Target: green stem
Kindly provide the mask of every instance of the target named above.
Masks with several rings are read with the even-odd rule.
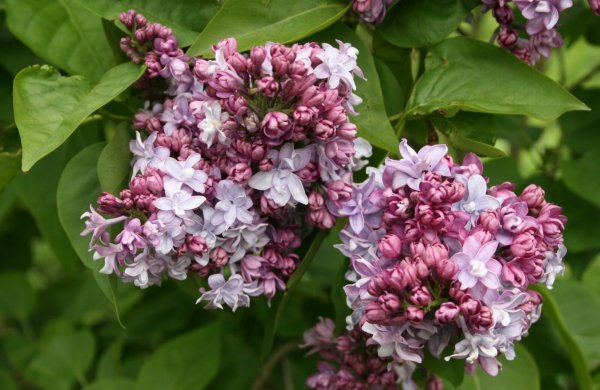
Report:
[[[269,359],[264,365],[255,380],[251,388],[253,390],[260,390],[265,388],[265,384],[268,380],[272,371],[280,361],[284,358],[290,353],[297,349],[298,347],[297,343],[293,342],[288,342],[280,347],[271,355]]]

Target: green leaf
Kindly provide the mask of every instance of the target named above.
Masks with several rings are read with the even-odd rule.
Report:
[[[591,108],[591,111],[585,112],[573,112],[567,113],[560,118],[559,121],[563,134],[564,143],[575,153],[581,154],[587,151],[591,145],[600,145],[600,132],[596,130],[600,127],[600,88],[593,89],[577,90],[573,92],[575,96]]]
[[[101,17],[110,20],[114,20],[118,18],[120,13],[133,9],[147,17],[152,22],[160,23],[172,29],[173,32],[182,47],[189,46],[203,29],[216,12],[218,7],[218,1],[212,0],[179,0],[166,5],[164,1],[158,0],[76,0],[84,7]]]
[[[479,367],[474,375],[466,375],[463,384],[456,388],[464,390],[497,390],[516,389],[539,390],[541,389],[539,372],[536,364],[533,358],[526,348],[518,344],[515,345],[516,357],[514,361],[508,361],[503,357],[499,359],[503,366],[502,371],[495,377],[489,376]]]
[[[380,84],[387,115],[389,116],[396,115],[404,109],[405,101],[404,91],[392,71],[384,61],[374,57],[377,72],[380,79]]]
[[[506,157],[506,154],[493,146],[496,139],[493,126],[494,116],[483,114],[461,112],[451,118],[436,118],[432,120],[436,126],[448,139],[449,144],[458,150],[465,152],[472,152],[483,157]]]
[[[46,388],[71,388],[70,384],[76,381],[81,384],[85,383],[85,374],[93,360],[96,347],[96,343],[92,333],[86,330],[57,335],[51,339],[48,343],[43,346],[39,354],[32,363],[30,368],[31,376],[36,383]]]
[[[358,128],[358,135],[377,147],[398,155],[398,142],[393,128],[388,120],[379,78],[374,60],[370,53],[369,48],[347,27],[341,24],[337,24],[309,38],[318,42],[328,42],[336,46],[335,38],[350,43],[359,50],[358,63],[364,73],[367,80],[356,78],[357,89],[355,93],[363,99],[362,103],[355,108],[359,115],[350,117],[350,121],[356,124]]]
[[[77,255],[73,249],[65,232],[61,226],[57,208],[57,190],[61,174],[69,159],[81,149],[89,144],[100,140],[100,132],[95,123],[90,123],[80,127],[65,143],[56,150],[48,155],[43,164],[39,164],[26,174],[20,174],[13,182],[21,201],[33,217],[42,236],[50,246],[66,272],[74,270],[77,263]]]
[[[262,45],[269,41],[284,43],[296,42],[316,32],[326,28],[344,15],[349,6],[345,0],[307,0],[299,1],[277,0],[266,1],[262,0],[226,0],[215,16],[201,33],[187,52],[192,56],[212,56],[211,46],[215,44],[224,38],[232,37],[238,40],[238,51],[245,51],[256,45]]]
[[[99,80],[103,73],[111,67],[112,61],[111,51],[105,38],[101,23],[101,19],[82,7],[73,0],[7,0],[6,6],[8,27],[13,34],[28,46],[37,55],[54,65],[70,73],[83,75],[94,81]]]
[[[502,151],[488,144],[474,140],[468,138],[461,135],[460,131],[451,131],[449,134],[449,143],[454,147],[459,150],[466,152],[472,152],[480,156],[489,157],[506,157],[506,154]]]
[[[107,144],[100,155],[97,166],[97,172],[102,191],[113,193],[117,193],[124,181],[128,176],[131,171],[130,160],[131,162],[131,154],[129,148],[129,142],[131,138],[130,124],[124,122],[113,128],[113,133]]]
[[[219,366],[221,350],[221,323],[215,322],[171,340],[159,348],[144,364],[141,369],[137,380],[136,389],[179,389],[183,390],[190,389],[198,390],[205,387],[217,373]]]
[[[433,356],[428,352],[426,352],[423,364],[425,368],[441,378],[450,382],[454,386],[459,386],[463,381],[465,375],[464,361],[456,359],[452,359],[447,362],[443,359],[444,354],[441,357],[437,358]]]
[[[560,165],[562,172],[563,179],[567,187],[572,191],[588,201],[593,203],[600,208],[600,196],[597,195],[600,193],[600,166],[598,163],[598,158],[600,151],[600,145],[590,145],[582,158],[575,160],[562,160]]]
[[[143,74],[144,69],[130,63],[124,63],[111,69],[103,75],[98,84],[94,86],[84,78],[78,76],[64,77],[56,70],[47,66],[35,66],[24,69],[15,77],[13,94],[15,114],[15,119],[21,138],[23,149],[22,167],[24,171],[28,170],[38,161],[62,144],[87,117],[113,99],[126,89]]]
[[[9,371],[5,368],[0,368],[0,388],[4,389],[5,390],[18,390],[18,388],[17,384],[11,376]]]
[[[583,390],[593,389],[594,385],[588,371],[588,362],[585,354],[575,336],[580,327],[585,331],[591,330],[587,324],[598,325],[597,318],[600,312],[594,296],[588,292],[577,282],[565,280],[558,280],[555,284],[555,288],[552,293],[544,288],[538,288],[544,299],[543,315],[548,317],[556,328],[564,344],[575,372],[575,377],[579,388]],[[592,297],[593,306],[588,306],[590,301],[581,301],[577,299]],[[597,339],[597,326],[593,331]],[[574,318],[568,318],[569,314],[574,314]],[[589,321],[591,316],[595,317],[593,321]],[[576,321],[581,321],[580,325]]]
[[[437,112],[453,115],[457,110],[503,114],[522,114],[545,120],[555,119],[566,111],[579,110],[588,110],[587,106],[574,97],[560,85],[523,63],[511,54],[502,49],[486,43],[462,37],[448,39],[433,47],[426,61],[426,70],[416,84],[408,103],[408,114],[421,115]]]
[[[429,46],[441,41],[457,28],[470,10],[459,0],[431,0],[427,1],[417,0],[402,0],[392,9],[383,22],[377,29],[383,38],[394,45],[407,48]]]
[[[25,320],[32,312],[35,306],[36,298],[34,290],[23,272],[13,271],[11,272],[5,272],[0,274],[0,313],[9,316],[14,317],[20,320]]]
[[[562,315],[566,326],[571,336],[578,345],[587,362],[587,366],[590,371],[600,367],[600,335],[597,330],[600,329],[600,299],[591,291],[586,288],[584,284],[574,280],[559,280],[550,294],[553,296]]]
[[[592,262],[588,265],[582,277],[582,281],[588,290],[596,294],[596,298],[600,299],[600,256],[596,256]]]
[[[20,151],[16,153],[6,152],[0,152],[0,191],[2,191],[7,184],[10,183],[17,173],[19,172],[21,163],[21,153]]]
[[[88,249],[89,237],[81,237],[80,234],[85,225],[80,218],[82,213],[89,210],[90,205],[94,204],[101,191],[99,182],[96,172],[97,161],[105,143],[97,143],[87,147],[70,160],[63,172],[58,186],[57,197],[57,204],[60,221],[73,247],[84,265],[92,271],[95,279],[102,291],[113,305],[118,319],[120,320],[114,291],[107,276],[98,272],[102,266],[101,262],[95,262],[92,257],[92,253]]]
[[[126,378],[109,378],[107,379],[101,379],[92,383],[89,385],[84,387],[84,390],[129,390],[135,387],[135,383],[132,379]]]

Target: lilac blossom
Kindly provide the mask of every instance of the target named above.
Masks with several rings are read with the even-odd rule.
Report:
[[[249,181],[250,187],[262,191],[279,206],[285,206],[292,198],[297,202],[304,204],[308,204],[308,199],[301,179],[294,173],[306,165],[310,157],[310,151],[306,149],[294,150],[293,144],[289,143],[283,146],[279,153],[273,153],[271,158],[276,161],[276,166],[271,170],[256,173]]]
[[[364,229],[365,225],[373,227],[379,221],[380,217],[379,209],[369,198],[375,188],[375,177],[372,175],[369,179],[353,190],[351,199],[338,206],[333,202],[329,201],[329,207],[336,216],[348,217],[350,225],[355,234],[359,234]]]
[[[212,216],[210,223],[217,228],[213,231],[217,234],[221,233],[228,229],[237,221],[244,224],[249,224],[253,222],[254,217],[250,210],[252,206],[252,200],[246,194],[243,187],[230,180],[222,180],[215,187],[217,201],[215,205],[215,212]]]
[[[498,242],[494,241],[490,241],[482,244],[476,236],[471,236],[466,239],[461,252],[454,255],[451,260],[457,263],[459,267],[459,272],[457,277],[461,284],[462,289],[473,288],[478,282],[490,289],[495,289],[499,287],[500,283],[498,277],[502,266],[497,260],[493,258],[498,247]]]
[[[134,117],[133,127],[140,130],[130,144],[133,170],[129,185],[118,194],[103,193],[98,199],[98,212],[93,210],[81,216],[87,221],[83,233],[91,235],[90,248],[96,259],[104,259],[103,272],[115,272],[122,280],[142,288],[159,284],[165,278],[184,280],[191,274],[212,281],[213,291],[201,291],[203,299],[209,301],[208,308],[248,306],[250,296],[265,295],[270,301],[278,291],[285,290],[287,281],[299,265],[300,259],[295,250],[314,229],[331,229],[337,220],[328,207],[328,199],[342,201],[349,197],[352,171],[362,168],[371,152],[370,144],[356,137],[356,126],[347,120],[361,100],[352,90],[355,77],[364,77],[357,65],[359,50],[338,40],[339,49],[313,42],[288,46],[273,42],[254,47],[249,53],[238,52],[236,39],[226,38],[212,46],[215,60],[188,57],[169,28],[153,23],[131,9],[120,17],[128,35],[121,40],[120,47],[135,64],[145,63],[146,73],[139,85],[145,98],[150,99]],[[116,229],[114,239],[108,233],[108,226]],[[224,275],[233,275],[226,283]]]
[[[384,181],[389,182],[394,190],[407,184],[412,190],[417,190],[422,178],[424,171],[437,172],[445,176],[450,176],[450,172],[448,166],[443,163],[442,158],[447,154],[447,145],[424,146],[418,153],[408,145],[406,139],[402,139],[399,149],[402,159],[398,161],[390,159],[386,159],[386,168],[384,172]]]
[[[151,133],[143,142],[139,132],[136,132],[136,139],[129,142],[129,147],[134,156],[134,160],[132,174],[133,178],[139,171],[143,174],[148,166],[160,166],[165,159],[168,158],[170,153],[168,149],[163,147],[155,147],[154,144],[157,137],[157,133]]]
[[[205,189],[205,184],[208,178],[207,174],[203,171],[194,169],[194,166],[200,161],[201,157],[199,153],[191,153],[185,161],[179,161],[172,158],[167,158],[164,163],[164,172],[168,175],[163,179],[165,191],[173,193],[179,190],[184,186],[186,186],[198,193],[204,193]]]
[[[226,281],[223,275],[219,274],[213,274],[208,279],[208,283],[211,289],[210,291],[204,292],[197,302],[207,301],[208,302],[206,306],[210,308],[217,308],[222,309],[223,302],[230,307],[231,307],[232,311],[236,311],[238,307],[249,307],[249,296],[245,294],[243,290],[244,284],[242,277],[239,274],[233,275]]]
[[[470,224],[472,224],[479,214],[483,211],[490,210],[494,210],[498,208],[500,204],[498,200],[491,196],[486,194],[487,190],[487,185],[484,178],[480,175],[471,175],[467,180],[466,184],[467,190],[464,199],[452,205],[452,209],[466,212],[470,217]],[[463,182],[462,177],[458,176],[459,180]]]

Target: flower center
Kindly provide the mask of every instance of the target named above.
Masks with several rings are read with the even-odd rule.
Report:
[[[479,260],[475,259],[472,259],[470,263],[469,273],[474,276],[478,278],[481,278],[483,277],[488,273],[485,263]]]

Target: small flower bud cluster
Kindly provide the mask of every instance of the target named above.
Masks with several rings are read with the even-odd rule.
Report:
[[[368,23],[377,24],[381,23],[384,20],[388,6],[393,3],[393,0],[353,0],[352,5],[353,10],[359,15],[361,21]]]
[[[388,358],[383,358],[378,355],[376,346],[366,346],[367,337],[357,326],[336,338],[334,334],[334,322],[330,319],[320,319],[319,323],[313,328],[304,333],[304,343],[301,347],[310,349],[308,354],[319,353],[321,360],[317,365],[318,372],[308,377],[306,383],[309,388],[321,390],[366,389],[384,389],[393,390],[398,388],[398,383],[405,381],[403,384],[413,383],[411,378],[415,365],[410,362],[399,364]]]
[[[555,30],[559,20],[560,13],[573,6],[572,0],[514,0],[515,5],[526,20],[525,28],[516,26],[513,22],[513,9],[509,4],[511,0],[482,0],[484,11],[492,10],[493,15],[500,26],[497,37],[497,41],[500,46],[510,51],[524,62],[533,65],[538,62],[541,57],[549,58],[551,49],[560,47],[563,43],[563,37]],[[519,30],[523,30],[528,38],[522,38]]]
[[[542,297],[529,286],[544,282],[550,289],[556,276],[563,271],[562,260],[566,252],[563,242],[563,232],[566,221],[559,206],[546,202],[543,190],[534,184],[527,187],[518,196],[511,182],[488,188],[481,161],[473,154],[467,155],[462,164],[453,163],[445,145],[426,146],[416,153],[403,139],[400,145],[401,160],[387,159],[382,167],[370,170],[370,177],[366,182],[355,186],[348,201],[332,206],[334,215],[349,217],[349,223],[340,233],[342,243],[336,247],[351,260],[351,271],[346,275],[352,284],[345,286],[347,301],[354,313],[348,318],[349,329],[359,326],[369,337],[368,345],[378,345],[379,356],[399,362],[422,363],[424,347],[438,358],[447,345],[454,344],[454,353],[444,358],[466,359],[466,369],[472,369],[479,363],[489,375],[496,375],[501,367],[496,357],[503,353],[509,360],[515,358],[514,345],[540,316]]]
[[[339,47],[310,43],[289,47],[274,43],[253,47],[249,54],[239,53],[235,39],[225,39],[213,47],[215,59],[191,58],[183,53],[170,29],[147,21],[142,15],[130,11],[121,15],[121,20],[132,36],[123,39],[121,47],[135,62],[143,62],[147,65],[146,83],[162,90],[152,95],[162,98],[149,102],[135,117],[136,139],[130,142],[133,172],[129,187],[116,196],[105,192],[99,197],[97,209],[84,214],[87,219],[84,234],[93,233],[90,246],[95,258],[104,260],[103,274],[115,273],[124,280],[143,288],[160,282],[166,276],[182,281],[192,273],[208,278],[209,289],[198,299],[211,308],[249,306],[249,296],[264,295],[270,300],[277,290],[285,290],[286,281],[298,266],[299,256],[293,252],[312,228],[330,229],[337,218],[329,211],[329,206],[350,199],[352,170],[364,165],[360,157],[370,156],[370,145],[356,136],[357,128],[348,119],[361,99],[353,93],[355,86],[354,76],[364,77],[357,63],[358,50],[339,41]],[[112,241],[108,230],[114,224],[118,233]]]

